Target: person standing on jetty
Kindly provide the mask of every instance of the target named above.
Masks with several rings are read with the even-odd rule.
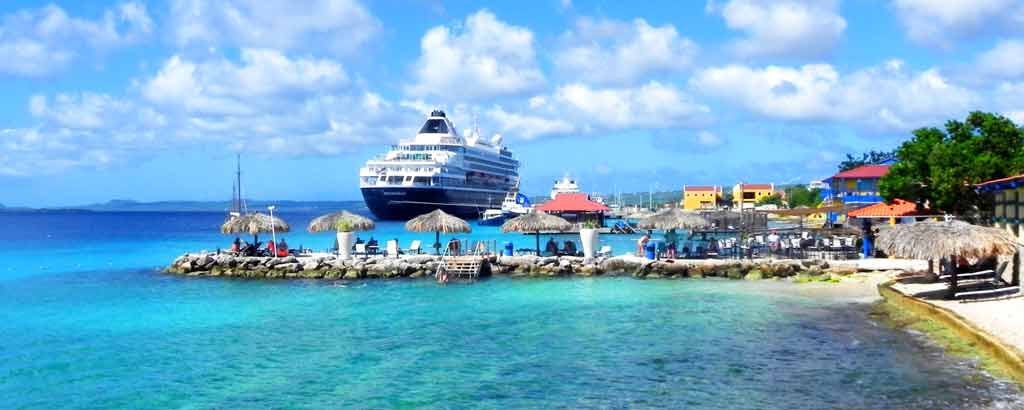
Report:
[[[647,244],[651,240],[652,231],[648,230],[637,242],[637,256],[644,257],[644,250]]]
[[[669,229],[665,234],[666,249],[667,259],[675,259],[677,254],[677,245],[678,237],[675,229]]]

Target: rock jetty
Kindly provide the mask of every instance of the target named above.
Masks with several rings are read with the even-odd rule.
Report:
[[[785,278],[796,281],[822,281],[835,280],[860,271],[901,269],[889,266],[871,266],[866,268],[853,261],[787,260],[756,259],[752,260],[664,260],[654,261],[632,256],[623,256],[586,260],[582,257],[486,256],[481,268],[481,276],[497,275],[515,277],[604,276],[630,276],[638,278],[689,278],[718,277],[755,280],[760,279]],[[440,264],[440,258],[432,255],[413,255],[396,258],[373,257],[366,259],[339,259],[335,256],[326,254],[298,257],[292,256],[277,258],[236,256],[228,254],[201,253],[181,255],[165,271],[178,275],[271,279],[286,278],[340,280],[414,278],[433,276]]]

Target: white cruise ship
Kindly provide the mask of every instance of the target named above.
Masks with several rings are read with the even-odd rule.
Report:
[[[370,160],[360,170],[360,188],[366,205],[377,218],[388,220],[405,220],[440,208],[446,212],[466,218],[476,218],[482,210],[495,208],[501,204],[507,193],[517,185],[519,163],[510,151],[502,145],[502,138],[499,134],[487,139],[482,138],[477,130],[472,130],[465,136],[461,136],[443,111],[434,110],[414,138],[401,141],[386,153]]]
[[[553,201],[558,194],[567,193],[579,193],[580,191],[577,183],[573,180],[566,174],[562,179],[555,182],[551,191],[550,197]]]

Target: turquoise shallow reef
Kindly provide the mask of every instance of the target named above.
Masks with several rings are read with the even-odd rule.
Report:
[[[224,238],[208,232],[217,215],[2,214],[0,220],[10,231],[0,242],[0,409],[235,409],[432,408],[449,409],[634,408],[751,409],[853,409],[1016,408],[1024,406],[1017,386],[987,376],[968,360],[948,356],[920,337],[869,321],[867,304],[799,295],[772,281],[588,279],[521,280],[500,278],[469,285],[439,285],[431,281],[255,281],[167,276],[156,269],[190,247],[213,247]]]

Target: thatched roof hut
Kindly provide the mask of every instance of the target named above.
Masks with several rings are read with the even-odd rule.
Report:
[[[912,224],[898,225],[882,229],[877,237],[876,246],[890,256],[913,259],[934,260],[951,257],[959,257],[976,260],[992,256],[1014,254],[1018,248],[1014,238],[1003,230],[969,224],[961,221],[926,221]]]
[[[689,229],[702,228],[710,225],[710,222],[698,213],[684,211],[677,208],[670,208],[658,212],[648,217],[641,219],[638,223],[638,227],[644,229],[670,230],[673,229]]]
[[[804,217],[817,214],[828,213],[845,213],[860,208],[857,206],[841,205],[835,205],[812,208],[813,207],[800,207],[788,209],[782,209],[759,211],[758,212],[770,213],[781,216],[789,216]]]
[[[560,217],[542,212],[535,211],[512,219],[505,222],[500,228],[503,233],[515,232],[528,233],[533,233],[536,237],[536,249],[537,255],[540,255],[540,233],[553,231],[562,232],[572,229],[573,225],[566,220]]]
[[[506,221],[501,227],[502,233],[515,232],[530,233],[544,231],[566,231],[572,229],[572,224],[560,217],[542,212],[532,212]]]
[[[405,226],[406,230],[413,232],[435,232],[435,243],[433,246],[436,252],[440,254],[440,234],[443,233],[449,234],[454,233],[466,233],[471,232],[471,226],[465,221],[439,209],[416,217],[407,222]]]
[[[312,220],[307,227],[307,231],[315,233],[320,232],[336,231],[340,223],[347,223],[352,229],[352,231],[365,231],[374,229],[375,225],[374,221],[368,218],[346,211],[341,211],[320,216]]]
[[[256,235],[260,233],[281,232],[290,232],[290,226],[282,219],[278,217],[271,217],[265,214],[259,213],[252,213],[239,216],[232,217],[221,226],[221,232],[225,234],[237,234],[246,233]]]
[[[467,222],[455,216],[448,214],[438,209],[429,213],[418,216],[407,222],[405,226],[406,230],[413,232],[428,232],[451,233],[466,233],[471,232],[471,228]]]

